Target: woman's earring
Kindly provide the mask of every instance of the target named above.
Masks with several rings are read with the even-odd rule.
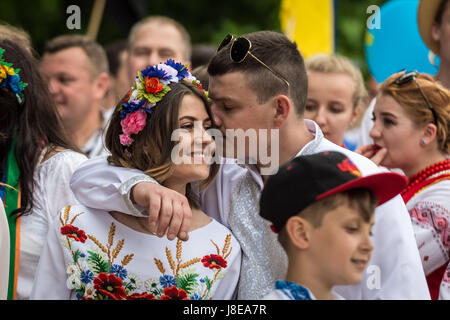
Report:
[[[426,142],[423,138],[421,141],[421,145],[425,146],[426,144]]]

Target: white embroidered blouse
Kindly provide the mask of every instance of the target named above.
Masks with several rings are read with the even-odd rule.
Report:
[[[87,159],[83,154],[69,150],[63,150],[37,166],[34,173],[35,190],[34,191],[34,205],[30,214],[25,215],[20,218],[20,246],[19,269],[16,294],[18,299],[28,299],[30,294],[39,258],[51,223],[58,214],[59,210],[68,204],[77,204],[78,202],[74,196],[69,186],[69,182],[73,173],[77,167]]]
[[[450,300],[450,180],[442,180],[442,181],[429,185],[413,196],[406,204],[408,210],[410,214],[417,243],[423,266],[427,279],[432,298],[437,299]],[[441,172],[440,175],[445,174],[445,172]],[[450,173],[447,169],[447,174]]]
[[[67,207],[62,211],[52,227],[41,257],[32,293],[30,299],[121,299],[175,300],[188,299],[194,300],[215,299],[230,299],[234,297],[240,273],[241,251],[239,244],[228,229],[213,219],[206,225],[190,232],[189,240],[185,242],[177,239],[170,241],[165,237],[161,238],[133,230],[116,220],[107,212],[78,205],[73,207]]]

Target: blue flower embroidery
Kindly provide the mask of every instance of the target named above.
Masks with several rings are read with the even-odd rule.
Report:
[[[94,274],[88,269],[89,270],[84,270],[81,274],[80,278],[82,282],[86,284],[90,283],[93,279],[94,278]]]
[[[202,297],[200,296],[196,293],[193,293],[195,294],[191,296],[190,299],[191,300],[202,300]]]
[[[114,264],[113,264],[111,268],[110,272],[115,274],[115,275],[123,280],[125,280],[127,276],[127,270],[120,265]]]
[[[276,283],[276,289],[281,291],[285,294],[292,300],[313,300],[308,289],[296,283],[285,281],[277,280]]]
[[[174,277],[170,275],[164,275],[159,278],[160,283],[163,288],[167,287],[176,286],[176,281]]]

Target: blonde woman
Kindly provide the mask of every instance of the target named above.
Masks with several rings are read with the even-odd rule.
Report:
[[[449,137],[450,121],[450,92],[428,75],[411,72],[403,72],[392,75],[382,84],[373,112],[374,126],[369,133],[375,144],[360,148],[363,154],[374,159],[382,148],[385,155],[378,160],[380,165],[392,169],[397,168],[402,170],[409,179],[409,183],[402,194],[412,221],[417,242],[432,299],[450,299],[450,161],[449,157],[450,145]]]
[[[351,128],[356,127],[359,120],[360,111],[366,107],[367,93],[360,70],[348,59],[342,56],[334,55],[319,54],[310,57],[305,60],[305,64],[308,76],[308,90],[307,101],[304,115],[306,119],[314,120],[320,127],[327,139],[340,146],[349,147],[344,140],[345,133]]]

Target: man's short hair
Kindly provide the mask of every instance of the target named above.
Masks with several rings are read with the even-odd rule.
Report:
[[[63,35],[54,38],[50,40],[45,44],[44,53],[53,54],[63,50],[75,47],[76,48],[81,48],[85,53],[91,65],[92,73],[93,76],[97,76],[101,73],[109,73],[108,60],[105,51],[102,46],[93,40],[86,36],[78,35]]]
[[[291,41],[282,33],[270,31],[261,31],[250,33],[242,36],[251,41],[251,53],[267,65],[285,78],[290,84],[290,97],[295,105],[295,109],[298,115],[303,115],[307,96],[307,76],[304,63],[303,58],[298,49],[296,43]],[[249,55],[240,63],[233,62],[230,58],[230,52],[231,42],[219,51],[211,60],[208,67],[208,72],[210,76],[220,76],[228,73],[237,72],[243,72],[248,83],[248,87],[254,91],[258,98],[258,102],[262,104],[272,97],[278,94],[288,94],[288,89],[285,83],[271,72],[255,59]]]
[[[184,45],[185,51],[183,54],[184,60],[189,61],[191,57],[192,51],[191,41],[190,36],[188,32],[185,27],[175,20],[168,17],[162,16],[150,16],[141,20],[134,24],[130,31],[128,38],[128,43],[129,49],[135,41],[137,34],[141,28],[145,26],[150,24],[169,25],[173,26],[179,33],[182,39]]]

